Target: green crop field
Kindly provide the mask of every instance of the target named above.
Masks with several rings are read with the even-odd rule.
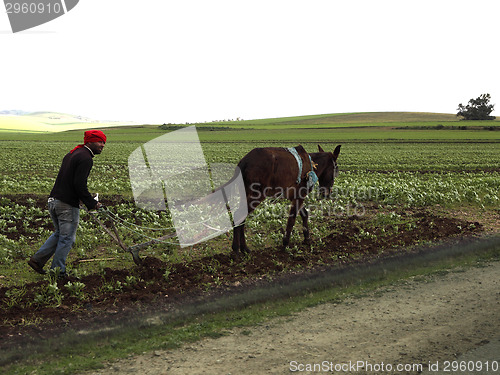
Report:
[[[228,163],[234,165],[254,147],[288,147],[302,144],[308,152],[316,152],[319,143],[328,152],[340,143],[339,170],[331,199],[319,199],[314,193],[305,201],[310,213],[311,245],[301,245],[302,231],[300,219],[294,226],[290,249],[281,249],[283,229],[286,225],[289,202],[280,199],[264,201],[247,219],[247,241],[253,252],[244,259],[231,259],[231,233],[182,249],[174,237],[144,249],[140,255],[159,260],[164,265],[159,274],[134,266],[130,255],[122,250],[86,212],[82,211],[76,242],[68,258],[69,273],[73,280],[62,285],[49,276],[36,275],[26,264],[27,259],[35,252],[52,232],[52,224],[46,209],[46,199],[52,187],[64,155],[83,139],[83,129],[54,132],[0,131],[0,298],[4,319],[0,327],[20,329],[52,322],[40,313],[62,305],[76,314],[92,304],[97,312],[114,306],[132,293],[151,293],[147,298],[157,297],[156,284],[163,290],[171,288],[181,296],[188,282],[203,290],[220,287],[229,279],[261,278],[323,266],[338,266],[361,260],[405,251],[413,246],[453,235],[498,234],[500,204],[500,122],[458,122],[454,115],[406,113],[354,113],[246,121],[196,124],[207,164]],[[173,223],[168,211],[147,211],[137,208],[133,200],[127,160],[134,150],[152,139],[178,128],[182,125],[105,127],[108,141],[102,154],[97,156],[89,180],[89,191],[99,194],[112,216],[123,221],[116,228],[125,245],[129,246],[173,232]],[[71,129],[72,125],[59,124],[63,129]]]

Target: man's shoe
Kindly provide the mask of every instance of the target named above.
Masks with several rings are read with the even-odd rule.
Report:
[[[35,271],[38,273],[43,275],[47,273],[46,272],[41,265],[32,258],[30,258],[29,262],[28,260],[28,265]]]

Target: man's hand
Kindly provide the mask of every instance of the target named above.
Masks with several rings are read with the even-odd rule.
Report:
[[[101,208],[104,206],[99,202],[98,201],[95,207],[96,210]]]

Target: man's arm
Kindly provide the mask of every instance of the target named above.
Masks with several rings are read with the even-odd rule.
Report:
[[[83,159],[77,166],[75,171],[73,183],[79,199],[82,201],[89,210],[98,208],[102,205],[94,199],[88,190],[87,184],[87,180],[91,169],[92,169],[93,163],[92,159]]]

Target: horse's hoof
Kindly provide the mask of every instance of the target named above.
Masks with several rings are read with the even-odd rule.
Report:
[[[278,248],[281,253],[285,254],[289,254],[290,252],[290,247],[288,246],[282,246]]]
[[[231,256],[233,259],[237,259],[237,260],[246,255],[251,253],[251,250],[247,247],[240,249],[233,249]]]
[[[248,247],[244,247],[246,248],[243,248],[240,250],[242,254],[250,254],[251,252],[251,251]]]

